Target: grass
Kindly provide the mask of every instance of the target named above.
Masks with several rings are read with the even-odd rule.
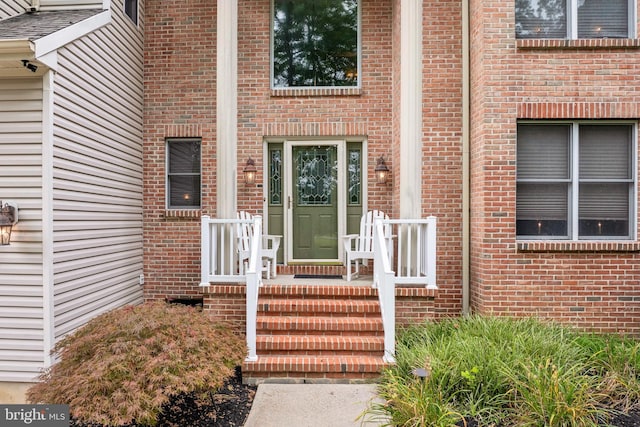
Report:
[[[399,332],[396,348],[396,365],[384,371],[379,393],[387,401],[368,410],[370,416],[386,416],[392,426],[444,426],[465,425],[465,420],[474,419],[480,426],[596,426],[606,423],[616,411],[627,411],[640,408],[640,343],[631,339],[610,335],[597,335],[534,319],[516,319],[501,317],[471,317],[463,319],[450,319],[410,327]],[[426,378],[416,377],[411,371],[422,367],[429,373]]]

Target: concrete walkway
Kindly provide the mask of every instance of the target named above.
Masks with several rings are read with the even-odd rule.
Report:
[[[267,383],[259,385],[248,419],[244,427],[341,427],[362,426],[371,427],[384,425],[382,420],[372,421],[373,416],[369,415],[359,418],[372,403],[380,400],[376,393],[376,384],[275,384]]]

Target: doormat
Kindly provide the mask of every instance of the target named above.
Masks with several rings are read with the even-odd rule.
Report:
[[[342,279],[342,275],[333,275],[311,274],[295,274],[293,279]]]

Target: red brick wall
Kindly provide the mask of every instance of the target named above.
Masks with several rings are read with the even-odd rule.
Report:
[[[543,242],[518,246],[515,237],[516,148],[516,125],[518,119],[637,119],[639,111],[636,104],[640,96],[640,61],[636,42],[615,40],[552,42],[515,40],[514,2],[471,0],[472,54],[472,140],[471,144],[472,180],[472,306],[477,312],[516,315],[536,315],[573,323],[581,327],[604,331],[625,331],[640,334],[640,293],[639,245],[633,242],[622,245],[580,242],[568,244]]]
[[[144,146],[144,250],[145,298],[149,299],[175,295],[199,294],[200,246],[200,212],[166,212],[165,177],[165,138],[170,137],[202,137],[202,214],[215,215],[216,184],[215,169],[215,92],[216,24],[215,1],[194,0],[178,5],[170,0],[146,0],[145,69]]]
[[[385,210],[392,218],[398,215],[399,169],[397,151],[399,44],[399,12],[397,0],[365,0],[361,1],[362,35],[362,90],[336,93],[277,94],[269,89],[271,0],[239,1],[238,68],[238,171],[242,170],[248,157],[255,159],[258,171],[257,185],[246,186],[241,177],[238,182],[238,208],[262,214],[263,183],[263,145],[266,138],[291,136],[332,139],[353,136],[367,138],[368,156],[364,168],[367,174],[369,207]],[[216,173],[215,96],[216,18],[215,1],[191,1],[177,7],[165,0],[148,0],[145,69],[145,290],[147,298],[199,293],[199,212],[193,216],[165,211],[165,138],[173,136],[202,136],[203,214],[215,216],[215,177]],[[439,216],[439,236],[442,240],[438,267],[442,294],[436,298],[432,312],[446,314],[460,312],[460,186],[460,96],[460,19],[459,2],[449,1],[424,1],[425,75],[424,94],[425,116],[424,143],[424,214]],[[374,179],[373,170],[380,155],[384,157],[394,176],[388,185],[378,185]]]

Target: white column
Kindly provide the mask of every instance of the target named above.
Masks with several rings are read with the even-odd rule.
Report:
[[[423,5],[422,0],[401,0],[400,27],[400,85],[400,214],[401,218],[413,219],[421,217],[422,186],[421,182],[422,172],[422,27]]]
[[[237,207],[237,111],[237,34],[238,0],[217,0],[217,61],[216,122],[217,143],[216,147],[217,159],[217,217],[222,218],[235,218]]]

